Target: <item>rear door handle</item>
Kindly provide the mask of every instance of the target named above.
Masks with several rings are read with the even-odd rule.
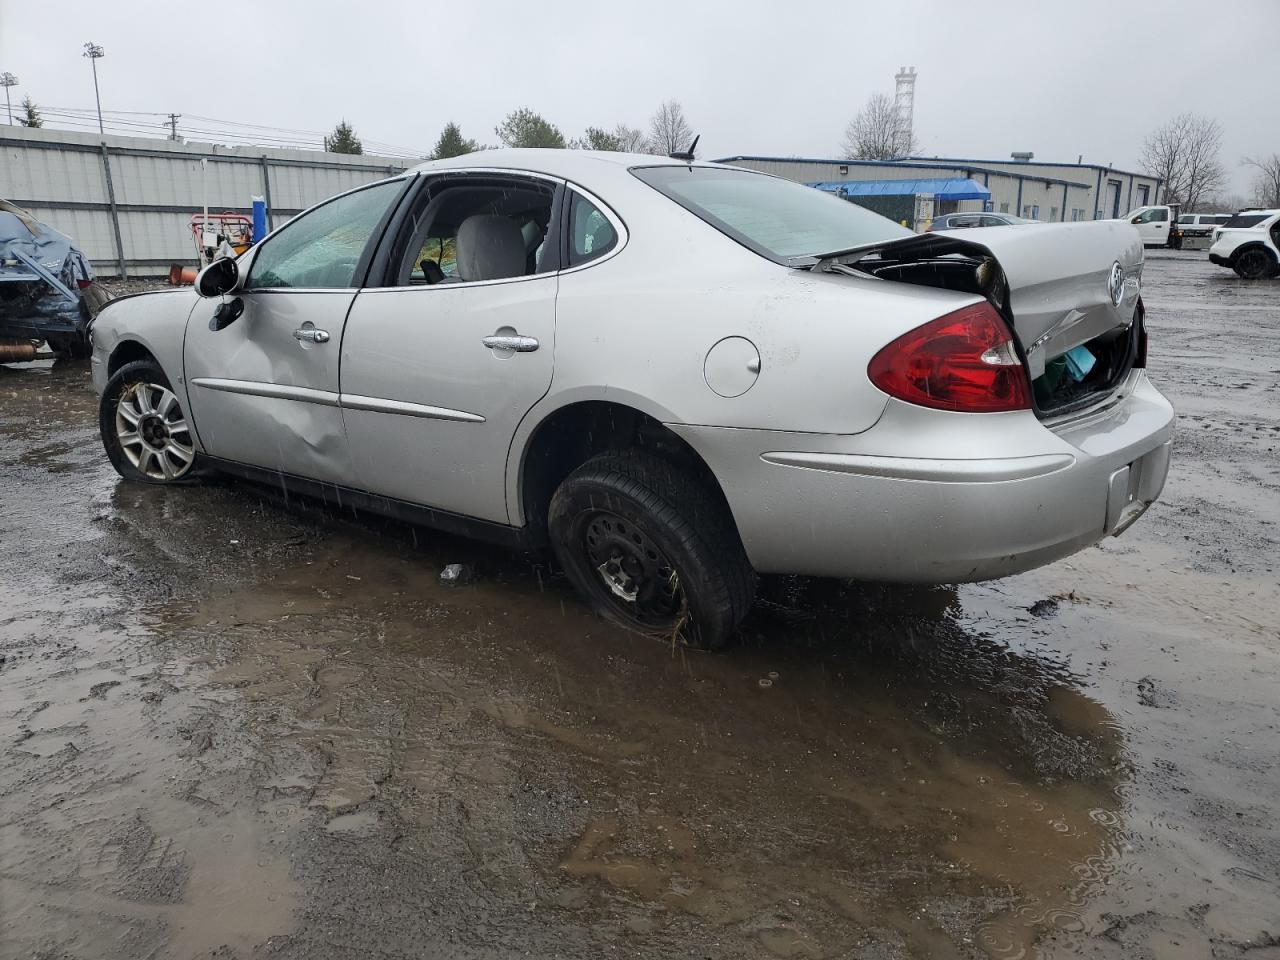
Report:
[[[492,350],[498,350],[520,352],[532,352],[539,349],[540,343],[536,338],[520,335],[491,335],[483,338],[482,342],[484,346]]]
[[[297,329],[293,333],[293,337],[301,342],[320,343],[327,343],[330,339],[329,333],[325,330],[306,327]]]

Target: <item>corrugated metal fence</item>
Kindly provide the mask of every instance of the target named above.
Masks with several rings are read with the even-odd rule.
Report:
[[[207,196],[210,213],[226,211],[250,213],[252,196],[263,196],[267,202],[271,228],[331,195],[403,171],[406,162],[385,158],[254,147],[234,147],[18,127],[0,126],[0,194],[72,238],[84,250],[99,274],[109,276],[153,276],[166,274],[171,263],[194,264],[196,255],[189,225],[191,215],[201,210]]]

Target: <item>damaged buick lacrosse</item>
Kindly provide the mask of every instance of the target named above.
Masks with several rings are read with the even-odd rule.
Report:
[[[1126,529],[1160,494],[1168,471],[1173,409],[1145,376],[1147,341],[1140,287],[1144,247],[1132,225],[1108,221],[915,234],[865,209],[800,184],[721,164],[569,150],[495,150],[431,163],[333,198],[296,217],[244,254],[205,267],[194,288],[123,298],[106,307],[92,326],[92,363],[106,455],[125,479],[173,485],[219,470],[349,506],[515,546],[549,546],[571,582],[599,613],[628,628],[713,647],[729,638],[752,602],[756,572],[944,584],[1000,577],[1054,561]]]

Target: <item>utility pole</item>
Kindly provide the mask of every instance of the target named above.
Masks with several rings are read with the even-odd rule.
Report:
[[[102,46],[91,42],[85,42],[83,56],[91,59],[95,91],[95,97],[100,134],[104,134],[96,67],[96,60],[104,56],[104,50]]]
[[[14,125],[10,96],[10,88],[19,84],[19,79],[10,72],[6,71],[0,74],[0,85],[5,88],[6,103],[8,110],[9,124]]]
[[[177,131],[177,120],[183,115],[174,113],[169,113],[167,124],[170,128],[171,133],[169,139],[172,141],[178,141],[179,139]]]

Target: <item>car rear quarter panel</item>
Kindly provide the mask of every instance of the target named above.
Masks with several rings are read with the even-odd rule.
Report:
[[[630,406],[667,423],[844,435],[860,433],[877,423],[888,397],[871,384],[865,370],[874,353],[900,334],[977,299],[971,295],[878,280],[790,269],[748,250],[633,177],[588,186],[625,221],[630,238],[616,256],[562,274],[557,302],[555,371],[549,393],[527,414],[515,436],[508,467],[508,500],[517,516],[523,451],[538,425],[559,408],[585,400],[606,400]],[[724,398],[709,387],[703,369],[710,349],[726,337],[745,337],[760,354],[760,373],[752,386],[738,397]]]
[[[562,274],[557,302],[555,374],[546,403],[554,409],[562,395],[594,390],[605,400],[622,393],[651,398],[674,422],[839,434],[859,433],[876,422],[887,398],[866,377],[867,364],[876,351],[903,332],[975,300],[973,296],[877,280],[789,269],[751,252],[640,183],[646,194],[637,195],[633,207],[619,210],[631,234],[625,248],[613,258]],[[746,392],[734,398],[721,397],[707,383],[703,368],[711,347],[729,336],[749,339],[760,353],[760,374]]]

